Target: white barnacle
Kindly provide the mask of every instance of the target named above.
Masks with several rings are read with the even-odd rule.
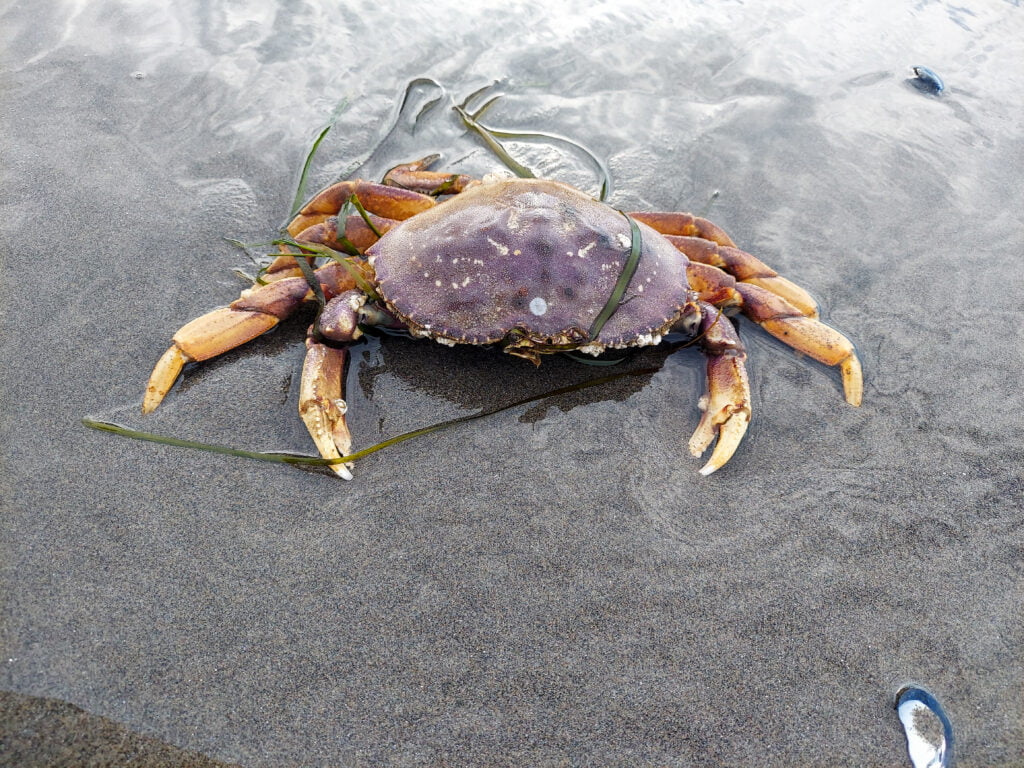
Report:
[[[638,284],[637,287],[637,291],[638,293],[642,293],[644,289],[644,285],[642,284]]]
[[[660,335],[648,333],[646,334],[642,334],[637,337],[635,343],[636,346],[653,346],[659,344],[662,338]]]
[[[448,338],[440,336],[435,336],[434,339],[436,341],[440,344],[450,347],[454,347],[457,342],[453,339]]]
[[[439,280],[435,280],[435,286],[437,287],[441,287],[442,285],[442,281],[438,279]]]
[[[605,347],[604,345],[598,342],[592,342],[578,348],[576,351],[594,356],[599,356],[604,351]]]
[[[628,248],[632,246],[632,241],[630,236],[625,233],[619,233],[615,236],[620,245],[624,248]]]
[[[545,314],[548,308],[547,302],[541,297],[535,297],[530,301],[529,308],[532,314],[536,316],[541,316]]]

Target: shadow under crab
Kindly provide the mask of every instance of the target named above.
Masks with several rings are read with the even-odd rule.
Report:
[[[657,345],[672,331],[696,339],[706,356],[708,390],[699,403],[704,414],[688,444],[692,455],[699,456],[718,438],[711,456],[700,472],[709,475],[730,460],[747,429],[752,410],[743,347],[725,311],[739,311],[791,347],[841,371],[847,402],[860,405],[863,375],[851,341],[819,320],[816,304],[805,291],[741,249],[715,224],[687,213],[620,212],[566,184],[550,180],[489,177],[480,179],[428,171],[432,157],[393,168],[381,184],[356,180],[329,186],[303,207],[287,229],[299,243],[335,257],[313,272],[313,258],[283,254],[268,268],[268,283],[248,290],[229,306],[206,314],[181,328],[151,374],[142,410],[151,412],[169,391],[186,363],[212,358],[267,331],[308,301],[321,298],[326,305],[307,335],[299,411],[323,458],[340,459],[352,452],[343,389],[347,344],[361,336],[363,326],[383,326],[448,345],[492,345],[539,365],[542,355],[570,351],[597,356],[608,350]],[[331,466],[339,476],[351,479],[350,466],[340,462]],[[360,213],[347,213],[355,202]]]

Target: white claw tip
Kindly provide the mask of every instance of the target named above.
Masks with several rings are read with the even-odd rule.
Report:
[[[350,470],[348,465],[343,463],[334,464],[328,465],[332,472],[342,479],[347,480],[353,480],[353,475]]]

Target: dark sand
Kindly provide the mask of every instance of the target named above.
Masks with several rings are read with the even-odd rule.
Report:
[[[429,3],[412,19],[388,5],[335,7],[206,4],[8,3],[1,12],[0,192],[3,274],[0,582],[0,764],[7,765],[754,765],[906,766],[893,695],[907,681],[928,686],[949,708],[962,767],[1020,765],[1024,747],[1022,588],[1022,195],[1024,9],[998,1],[966,11],[936,4],[828,5],[792,0],[769,7],[697,3],[668,17],[635,3],[562,15],[534,4]],[[844,405],[836,376],[741,322],[754,390],[755,423],[733,462],[709,479],[685,450],[702,384],[699,354],[650,352],[633,363],[659,372],[506,412],[393,448],[360,462],[352,483],[296,469],[130,441],[81,427],[87,413],[169,434],[262,449],[312,450],[294,410],[305,318],[192,372],[152,418],[137,414],[147,373],[181,323],[237,296],[247,257],[221,239],[266,240],[285,216],[311,138],[342,96],[351,103],[317,159],[315,184],[353,171],[383,136],[405,83],[428,74],[459,98],[497,78],[508,94],[487,116],[496,125],[557,132],[584,142],[610,163],[621,208],[706,208],[737,240],[814,292],[827,319],[857,342],[868,377],[863,408]],[[357,445],[605,373],[555,359],[540,367],[486,352],[388,338],[358,347],[348,381]],[[358,172],[374,178],[392,164],[438,150],[462,172],[495,171],[496,162],[442,104],[412,124],[416,109]],[[512,141],[510,148],[539,172],[593,187],[593,172],[581,155]],[[907,82],[919,62],[941,72],[949,89],[936,98]]]

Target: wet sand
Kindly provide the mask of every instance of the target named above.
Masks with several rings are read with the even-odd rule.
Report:
[[[948,707],[962,766],[1014,766],[1023,754],[1021,344],[1022,74],[1007,65],[1024,54],[1022,9],[1003,3],[970,12],[937,6],[836,10],[797,0],[769,9],[696,6],[667,17],[636,7],[560,12],[512,3],[477,11],[435,2],[412,24],[390,6],[286,13],[268,5],[126,9],[114,3],[15,5],[0,13],[5,87],[0,122],[3,273],[0,585],[0,763],[73,765],[132,759],[136,765],[907,765],[892,696],[908,681],[927,686]],[[374,154],[405,85],[421,75],[439,80],[457,100],[497,78],[506,96],[487,115],[492,124],[573,136],[608,161],[615,204],[625,209],[703,208],[742,245],[805,286],[820,300],[825,318],[856,341],[868,377],[863,408],[845,405],[836,374],[799,357],[742,320],[756,413],[747,439],[727,468],[705,479],[684,446],[697,421],[703,367],[698,352],[649,352],[630,364],[658,371],[511,410],[380,452],[359,463],[352,483],[297,469],[119,439],[80,426],[86,414],[173,435],[257,449],[313,450],[295,411],[305,317],[192,371],[152,417],[137,413],[148,372],[180,324],[237,296],[248,257],[222,238],[264,242],[285,217],[308,146],[336,102],[350,101],[316,161],[313,185],[354,172],[376,179],[392,164],[438,151],[453,169],[478,175],[501,166],[442,104],[417,115],[429,88]],[[402,339],[373,339],[355,348],[347,382],[357,445],[605,374],[560,359],[533,366],[484,350],[454,350]],[[595,179],[586,158],[558,146],[510,141],[510,149],[536,171],[588,187]],[[947,92],[928,96],[906,81],[920,62],[943,74]]]

